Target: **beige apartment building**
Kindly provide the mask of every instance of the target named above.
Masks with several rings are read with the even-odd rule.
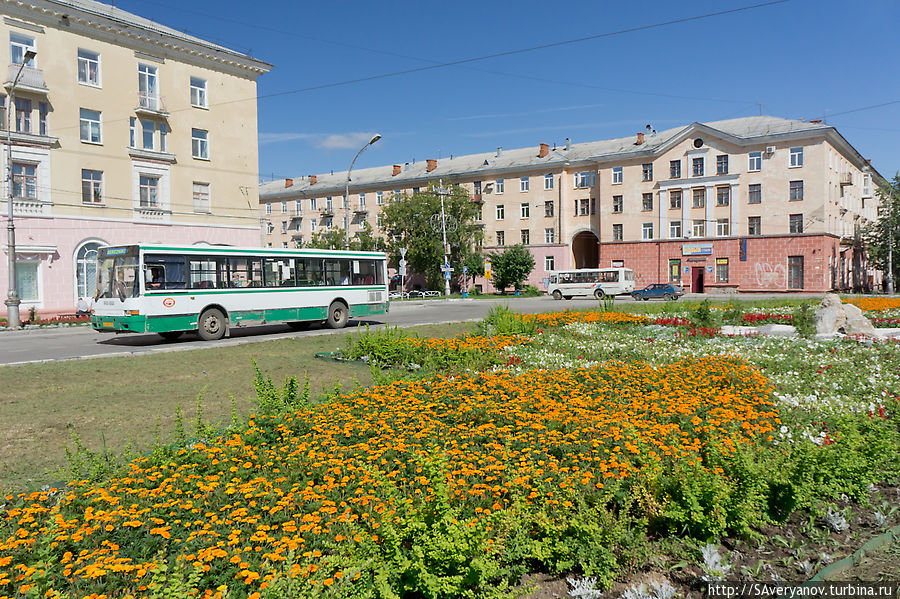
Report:
[[[625,138],[556,146],[542,143],[533,147],[354,170],[350,188],[351,235],[367,222],[379,231],[381,206],[396,194],[411,193],[437,180],[464,185],[480,205],[486,252],[521,242],[535,255],[536,266],[530,281],[540,286],[552,270],[622,265],[635,270],[638,285],[669,281],[684,285],[690,291],[774,291],[861,288],[880,283],[879,274],[869,269],[856,233],[877,216],[875,188],[882,178],[834,127],[821,123],[760,116],[689,125],[656,133],[651,127]],[[264,184],[259,192],[268,245],[288,247],[303,242],[322,227],[343,227],[346,172],[307,176]]]
[[[11,148],[18,288],[23,318],[32,307],[41,313],[73,312],[79,298],[93,296],[95,253],[100,246],[142,242],[254,245],[259,244],[256,79],[271,68],[269,64],[94,0],[0,0],[0,36],[8,53],[8,71],[0,98],[0,122],[5,129],[9,117],[11,147],[2,132],[4,169]],[[6,282],[8,249],[4,238],[0,280]],[[2,212],[6,228],[8,187],[4,181]]]

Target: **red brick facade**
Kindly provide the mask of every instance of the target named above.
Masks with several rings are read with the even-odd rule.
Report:
[[[600,267],[621,263],[635,271],[635,285],[639,288],[651,283],[673,281],[672,271],[677,264],[681,284],[687,292],[752,292],[793,291],[822,292],[835,288],[838,275],[841,246],[836,236],[825,234],[734,238],[696,241],[690,240],[664,240],[605,243],[600,244]],[[710,253],[703,255],[684,255],[685,246],[702,246],[704,251],[711,248]],[[719,281],[717,274],[724,274],[727,258],[727,281]],[[802,263],[802,284],[800,273]]]

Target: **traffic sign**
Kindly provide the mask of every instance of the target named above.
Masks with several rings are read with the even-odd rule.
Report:
[[[404,259],[402,259],[399,261],[399,265],[402,267],[407,265],[407,261]]]
[[[463,273],[466,274],[467,274],[468,271],[467,266],[464,265],[463,268]]]
[[[402,258],[405,258],[405,256],[407,252],[407,248],[400,248],[400,251],[399,249]]]
[[[406,267],[405,266],[401,266],[399,270],[399,273],[401,277],[405,277],[407,273]]]

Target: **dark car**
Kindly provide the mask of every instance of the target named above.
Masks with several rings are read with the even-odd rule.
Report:
[[[642,300],[646,301],[652,298],[658,298],[666,300],[675,300],[684,295],[684,291],[682,287],[667,283],[649,285],[642,289],[633,291],[631,295],[634,300]]]

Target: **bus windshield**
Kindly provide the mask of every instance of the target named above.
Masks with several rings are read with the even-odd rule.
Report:
[[[114,248],[100,248],[98,255],[97,288],[94,299],[107,298],[118,298],[123,301],[128,298],[139,296],[139,256],[137,247],[118,247]]]

